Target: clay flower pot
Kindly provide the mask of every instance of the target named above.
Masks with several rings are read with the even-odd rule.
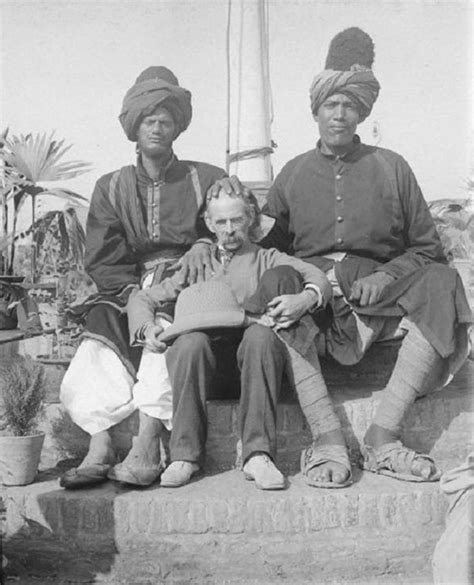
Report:
[[[40,460],[42,448],[45,436],[43,432],[37,434],[22,436],[0,436],[0,483],[11,486],[15,485],[19,486],[33,483],[36,477]]]

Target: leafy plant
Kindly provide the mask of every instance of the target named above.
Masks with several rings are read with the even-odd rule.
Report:
[[[474,216],[470,199],[441,199],[430,202],[428,206],[432,215],[444,249],[449,260],[460,259],[472,259],[474,252]]]
[[[33,433],[37,427],[39,417],[42,411],[46,392],[44,367],[28,356],[24,357],[19,356],[2,367],[1,387],[5,419],[7,430],[16,436],[25,436]]]
[[[72,238],[72,228],[78,230],[79,222],[70,221],[73,214],[70,212],[71,206],[84,206],[89,202],[86,198],[68,189],[43,187],[39,183],[47,181],[68,180],[90,170],[90,164],[83,161],[60,162],[72,145],[65,145],[63,140],[56,140],[53,134],[31,134],[8,137],[8,128],[0,136],[0,207],[2,214],[2,231],[0,235],[0,252],[3,260],[0,272],[12,275],[15,258],[15,245],[18,239],[33,234],[33,243],[38,238],[45,225],[51,218],[42,217],[38,220],[36,216],[36,203],[38,195],[45,196],[49,195],[63,200],[70,204],[69,209],[55,212],[57,218],[63,215],[62,225],[60,233],[61,237],[68,235],[67,244],[72,255],[81,251],[81,247],[75,249],[72,243],[83,238],[83,231]],[[28,199],[31,199],[32,224],[22,233],[18,233],[18,221],[20,212]],[[35,267],[36,251],[33,247],[33,279],[37,276]]]
[[[78,268],[82,268],[85,249],[85,232],[78,218],[74,208],[69,207],[61,211],[56,210],[47,212],[44,216],[37,220],[33,227],[33,242],[37,251],[36,260],[34,268],[35,272],[34,281],[36,282],[43,276],[65,274],[71,269],[71,263]]]

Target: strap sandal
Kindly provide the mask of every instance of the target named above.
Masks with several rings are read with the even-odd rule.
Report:
[[[337,444],[327,445],[312,445],[303,450],[301,454],[301,472],[304,480],[309,486],[322,488],[335,489],[347,487],[352,484],[352,476],[350,460],[345,446]],[[329,462],[333,462],[341,465],[349,471],[349,476],[344,482],[338,483],[331,481],[315,481],[310,477],[309,472],[320,465]]]
[[[107,475],[112,467],[112,464],[100,464],[98,463],[83,467],[73,468],[65,472],[60,479],[60,486],[66,489],[79,489],[91,487],[107,481]]]
[[[111,468],[108,473],[108,479],[130,485],[142,487],[148,487],[158,480],[164,469],[164,467],[161,462],[157,465],[145,466],[133,466],[123,462]]]
[[[427,455],[419,453],[406,447],[400,441],[396,441],[383,445],[378,448],[374,448],[368,445],[361,446],[361,457],[360,464],[363,470],[369,471],[377,474],[389,476],[403,481],[416,482],[431,482],[440,480],[441,473],[433,459]],[[412,474],[412,464],[417,460],[421,460],[429,462],[434,470],[429,477],[424,477]]]

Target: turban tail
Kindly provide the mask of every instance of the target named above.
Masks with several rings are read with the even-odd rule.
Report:
[[[328,97],[336,93],[341,93],[348,96],[357,104],[360,116],[359,121],[362,122],[368,117],[377,98],[380,89],[380,85],[371,70],[358,70],[342,71],[326,70],[315,77],[310,89],[311,107],[313,115],[317,115],[318,109]]]
[[[191,93],[187,90],[158,78],[140,81],[130,88],[124,98],[122,108],[119,119],[127,137],[131,141],[136,141],[138,127],[143,117],[149,115],[159,106],[168,108],[178,128],[178,134],[182,132],[188,127],[192,116]]]

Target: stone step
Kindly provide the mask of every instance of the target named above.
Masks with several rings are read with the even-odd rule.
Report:
[[[472,374],[474,363],[468,360],[450,385],[438,393],[426,397],[417,401],[408,416],[403,429],[403,439],[408,446],[432,455],[444,470],[462,462],[472,448],[474,419],[472,393]],[[339,380],[334,373],[329,386],[349,446],[351,459],[354,463],[358,460],[361,442],[380,400],[381,379],[365,375],[355,376],[352,369],[349,376],[339,370]],[[47,434],[43,451],[42,468],[52,467],[65,458],[81,459],[87,450],[88,436],[74,425],[62,411],[57,401],[59,383],[64,371],[61,367],[48,366],[51,383],[50,403],[47,408],[43,427]],[[236,447],[238,440],[238,405],[236,401],[208,401],[208,436],[206,454],[206,470],[211,472],[234,468],[236,460]],[[299,469],[300,451],[311,442],[311,437],[300,408],[291,396],[278,406],[277,416],[278,464],[285,473],[296,473]],[[130,447],[132,438],[137,431],[137,416],[133,416],[111,430],[120,455],[124,456]]]
[[[99,541],[113,533],[117,542],[132,540],[153,540],[157,534],[252,533],[310,533],[333,529],[365,528],[401,531],[423,527],[427,530],[443,525],[445,503],[437,483],[411,483],[355,470],[353,485],[347,488],[327,490],[312,488],[305,483],[300,474],[288,478],[288,489],[274,492],[258,491],[252,482],[245,481],[242,471],[234,470],[199,477],[188,485],[178,489],[155,486],[145,489],[131,489],[111,481],[97,488],[75,491],[61,489],[56,479],[57,469],[42,474],[37,482],[29,486],[4,488],[7,505],[6,528],[9,535],[32,529],[35,535],[39,529],[45,536],[51,532],[56,536]]]
[[[227,536],[203,535],[195,536],[171,535],[162,538],[151,544],[119,549],[113,542],[110,546],[92,550],[79,547],[71,541],[14,539],[7,542],[3,550],[9,557],[9,575],[23,585],[64,585],[72,583],[100,583],[112,585],[274,585],[278,584],[305,585],[403,585],[432,583],[431,559],[433,547],[432,541],[420,538],[395,538],[376,532],[362,538],[338,534],[329,539],[317,533],[310,538],[306,535],[264,536]]]
[[[299,475],[289,477],[289,489],[279,492],[261,492],[244,479],[241,472],[234,470],[200,478],[179,490],[155,486],[140,490],[132,490],[111,482],[97,488],[73,492],[59,488],[55,471],[41,474],[39,481],[29,486],[5,488],[2,493],[7,512],[4,524],[4,550],[15,563],[19,562],[38,574],[59,564],[58,570],[77,571],[84,577],[84,571],[101,573],[100,581],[114,584],[177,583],[215,584],[316,583],[408,583],[407,576],[419,576],[420,582],[429,583],[431,553],[443,529],[447,504],[437,484],[406,483],[364,472],[356,472],[353,485],[346,489],[324,490],[308,487]]]
[[[323,490],[307,487],[298,471],[300,450],[311,441],[299,407],[287,397],[278,407],[279,466],[289,475],[289,489],[279,492],[261,492],[235,468],[237,433],[237,402],[210,401],[206,475],[177,491],[156,486],[135,491],[111,482],[94,489],[72,492],[61,489],[56,478],[69,461],[52,468],[60,460],[83,455],[89,438],[66,419],[58,403],[58,389],[65,367],[49,363],[47,370],[50,386],[45,427],[47,434],[41,473],[31,486],[3,488],[1,495],[7,507],[3,525],[4,547],[24,585],[36,585],[53,567],[57,585],[75,581],[133,585],[168,583],[174,585],[262,585],[278,583],[401,584],[431,582],[431,554],[444,526],[447,503],[437,483],[408,483],[354,469],[354,485],[344,489]],[[403,428],[406,443],[433,454],[446,470],[463,460],[472,441],[472,362],[468,362],[444,391],[418,401]],[[355,461],[362,436],[376,408],[389,368],[380,368],[380,362],[367,362],[358,368],[342,369],[325,363],[325,373]],[[114,429],[115,439],[125,453],[136,430],[136,416]]]

